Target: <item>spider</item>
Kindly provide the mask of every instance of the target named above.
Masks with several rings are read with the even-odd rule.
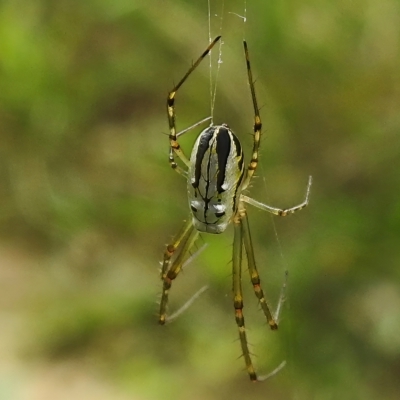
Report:
[[[241,281],[242,251],[244,246],[251,282],[269,326],[273,330],[278,329],[277,316],[273,316],[262,289],[256,265],[245,202],[278,216],[286,216],[304,208],[308,205],[310,189],[312,180],[310,175],[304,201],[299,205],[285,209],[275,208],[259,202],[243,194],[248,187],[258,165],[259,151],[262,125],[253,82],[247,43],[243,41],[248,80],[254,110],[253,147],[250,163],[245,168],[243,151],[240,141],[227,124],[215,125],[211,124],[200,133],[194,145],[190,159],[186,157],[178,141],[175,118],[175,97],[178,90],[220,39],[219,35],[210,44],[175,87],[169,93],[167,99],[167,110],[169,126],[169,164],[176,171],[187,178],[188,200],[191,214],[180,232],[165,249],[161,271],[161,279],[163,283],[159,314],[159,322],[162,326],[168,321],[167,310],[168,297],[172,282],[179,274],[200,232],[215,234],[223,233],[232,221],[234,228],[233,255],[232,261],[233,271],[233,299],[236,323],[238,328],[241,347],[247,370],[251,381],[261,380],[256,373],[249,350],[243,313],[243,301]],[[187,172],[175,162],[176,155],[188,169]]]

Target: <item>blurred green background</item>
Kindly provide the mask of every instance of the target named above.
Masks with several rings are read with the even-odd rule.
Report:
[[[243,367],[231,299],[231,228],[223,235],[201,237],[207,248],[174,283],[170,310],[176,309],[205,283],[211,287],[181,318],[164,328],[156,324],[157,301],[161,287],[157,271],[164,247],[188,216],[185,181],[168,167],[166,95],[208,44],[207,1],[71,0],[3,0],[0,4],[0,398],[5,400],[134,399],[398,399],[400,395],[400,196],[400,72],[400,4],[397,0],[364,1],[302,0],[247,1],[247,24],[233,13],[243,15],[244,1],[212,1],[211,36],[223,35],[214,120],[228,123],[240,138],[248,155],[251,148],[252,110],[242,46],[243,26],[248,43],[264,127],[259,168],[250,195],[277,207],[289,207],[302,201],[309,174],[314,178],[309,208],[283,220],[249,207],[250,221],[259,269],[269,301],[275,306],[286,267],[289,271],[288,295],[278,332],[269,332],[244,270],[245,315],[257,367],[261,375],[270,372],[284,359],[288,366],[265,384],[251,384]],[[207,59],[177,95],[178,129],[183,129],[210,114],[209,67]],[[181,140],[188,154],[197,132],[191,132]],[[216,75],[218,51],[214,51],[212,72]]]

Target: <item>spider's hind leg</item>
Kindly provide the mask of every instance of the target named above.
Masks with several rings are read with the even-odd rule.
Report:
[[[241,217],[241,223],[244,246],[246,251],[248,263],[248,268],[251,280],[254,290],[255,294],[258,299],[264,314],[271,329],[274,330],[278,329],[278,326],[276,318],[271,312],[262,289],[259,274],[256,265],[248,218],[246,211],[242,203],[239,210]],[[281,297],[278,304],[279,311],[283,302],[283,297]],[[286,284],[283,285],[286,287]]]
[[[233,258],[233,282],[234,302],[236,321],[239,331],[239,337],[243,355],[250,380],[255,381],[263,381],[275,375],[285,366],[286,362],[284,361],[275,369],[269,374],[265,376],[258,376],[252,362],[248,345],[243,313],[243,300],[241,282],[242,251],[244,246],[247,256],[249,272],[255,293],[260,303],[261,307],[271,329],[276,330],[278,326],[279,315],[285,300],[285,295],[287,284],[287,271],[285,274],[285,279],[281,291],[276,312],[272,314],[268,305],[261,287],[259,275],[256,267],[247,214],[243,203],[240,201],[238,211],[234,219],[234,235]]]
[[[242,233],[243,233],[241,217],[239,213],[237,213],[234,218],[234,233],[233,256],[232,262],[233,270],[233,291],[235,314],[235,318],[238,329],[242,352],[248,373],[251,381],[257,381],[258,379],[254,366],[252,362],[248,345],[243,310],[243,296],[241,282],[242,255],[243,243],[243,238]]]

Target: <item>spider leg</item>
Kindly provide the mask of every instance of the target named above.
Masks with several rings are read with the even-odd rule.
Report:
[[[209,117],[207,117],[201,120],[187,128],[177,133],[177,137],[178,137],[193,129],[198,126],[205,122],[209,121],[213,118],[211,116]]]
[[[182,241],[188,234],[191,229],[193,229],[193,227],[190,216],[182,228],[178,235],[174,238],[173,243],[167,245],[164,254],[162,266],[161,271],[161,280],[165,279],[167,270],[170,265],[170,261],[175,252]]]
[[[242,225],[241,223],[244,246],[247,254],[248,266],[251,282],[253,286],[255,294],[258,299],[264,314],[271,329],[274,330],[278,329],[278,325],[270,310],[270,309],[264,295],[261,285],[259,274],[257,270],[254,253],[250,230],[248,218],[245,208],[239,204],[240,209],[239,210],[241,217]]]
[[[166,321],[168,324],[177,318],[190,307],[193,303],[195,301],[210,287],[206,285],[201,288],[193,295],[176,311],[172,314],[168,316],[168,317]]]
[[[209,288],[206,284],[194,294],[177,310],[166,318],[166,322],[169,323],[176,319],[183,313]],[[190,264],[192,263],[195,258],[196,258],[204,251],[208,244],[203,244],[200,248],[193,253],[186,259],[182,266],[182,269],[186,268]]]
[[[172,168],[178,173],[184,177],[187,177],[187,171],[181,167],[175,162],[174,154],[174,150],[171,146],[169,152],[169,162]]]
[[[282,285],[280,294],[277,307],[276,308],[274,315],[274,318],[277,324],[279,324],[280,313],[283,305],[286,300],[286,294],[288,278],[288,272],[289,271],[285,270],[285,274],[284,281]]]
[[[184,177],[187,178],[187,171],[185,170],[175,163],[174,156],[174,151],[172,147],[170,147],[169,154],[169,158],[171,166],[175,169],[176,173],[177,172]],[[177,138],[182,135],[198,126],[207,121],[211,120],[211,117],[206,117],[200,121],[181,131],[176,134]]]
[[[169,292],[173,281],[181,271],[185,260],[199,235],[199,231],[195,230],[190,218],[188,222],[185,223],[184,227],[172,245],[168,245],[164,255],[164,260],[161,273],[161,278],[163,282],[162,294],[161,298],[159,316],[159,324],[164,325],[167,320],[167,308]],[[170,266],[171,257],[180,246],[182,246],[176,258]],[[169,270],[166,269],[170,265]]]
[[[256,97],[253,78],[251,69],[248,49],[246,41],[243,41],[246,61],[246,65],[248,77],[248,81],[250,88],[252,100],[254,111],[254,119],[253,132],[254,139],[253,146],[252,157],[248,166],[247,170],[247,174],[243,182],[242,186],[242,190],[247,188],[253,176],[258,164],[258,155],[261,137],[262,123]]]
[[[243,298],[241,282],[242,253],[243,243],[242,231],[243,232],[241,217],[238,212],[234,219],[234,233],[233,256],[233,290],[235,314],[236,323],[238,327],[240,343],[247,370],[251,381],[257,381],[257,375],[251,359],[248,345],[243,312]]]
[[[171,167],[184,176],[184,170],[178,166],[175,160],[175,154],[179,157],[184,164],[189,167],[190,163],[189,159],[186,156],[181,148],[179,143],[177,139],[176,124],[175,101],[175,95],[178,90],[190,75],[211,50],[213,47],[219,40],[222,36],[218,36],[211,42],[207,48],[191,67],[184,76],[179,82],[169,93],[167,99],[167,112],[170,132],[169,137],[170,145],[169,162]]]
[[[312,178],[310,175],[307,187],[306,194],[304,201],[298,205],[294,206],[290,208],[286,209],[275,208],[262,203],[255,200],[245,195],[241,195],[241,200],[246,202],[258,208],[269,212],[275,215],[282,216],[286,216],[300,210],[304,208],[308,205],[309,201],[309,196],[312,182]]]

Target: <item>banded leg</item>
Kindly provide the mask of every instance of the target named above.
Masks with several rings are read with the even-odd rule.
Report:
[[[255,200],[245,195],[241,195],[241,201],[244,201],[258,208],[269,212],[275,215],[280,216],[286,216],[294,213],[304,208],[308,205],[309,201],[309,196],[312,183],[312,178],[310,175],[307,187],[306,194],[304,201],[298,205],[290,208],[286,209],[275,208],[262,203]]]
[[[258,299],[264,314],[271,329],[274,330],[278,329],[278,325],[275,319],[272,314],[265,298],[261,285],[259,274],[257,270],[254,253],[250,230],[248,218],[245,208],[239,204],[242,230],[242,232],[244,245],[247,255],[249,273],[254,290],[255,294]]]
[[[241,281],[242,247],[243,249],[242,234],[242,229],[240,215],[236,214],[234,221],[234,234],[233,257],[233,291],[234,299],[235,317],[238,328],[242,352],[248,373],[251,381],[257,381],[257,376],[250,355],[248,345],[243,312],[243,299]]]
[[[252,74],[248,49],[246,41],[243,41],[246,61],[246,65],[248,77],[248,81],[250,88],[252,100],[254,111],[254,124],[253,129],[254,141],[253,146],[252,157],[250,162],[248,166],[247,173],[246,177],[242,185],[242,190],[247,188],[253,176],[258,164],[258,155],[261,137],[262,124],[260,116],[259,108],[258,108],[253,79]]]
[[[167,99],[167,110],[170,134],[169,133],[170,147],[169,162],[172,168],[176,170],[179,174],[184,174],[184,170],[180,167],[176,163],[174,155],[176,154],[186,166],[191,165],[187,157],[186,157],[177,140],[176,124],[175,119],[176,119],[175,106],[175,95],[178,90],[190,75],[211,50],[218,41],[220,40],[221,36],[218,36],[211,42],[207,48],[192,66],[184,76],[179,82],[169,93]]]
[[[186,236],[191,228],[193,228],[190,216],[185,223],[181,230],[175,238],[172,244],[168,244],[164,252],[163,261],[161,271],[161,279],[163,280],[165,279],[167,270],[170,264],[171,259],[177,249],[185,236]]]
[[[199,232],[195,229],[193,225],[190,220],[190,226],[186,223],[181,235],[179,236],[180,242],[182,246],[179,253],[174,261],[168,270],[162,274],[163,287],[160,305],[159,320],[160,325],[164,325],[167,320],[167,308],[169,292],[173,281],[177,276],[180,272],[185,261],[185,257],[189,254],[190,250],[193,246],[199,235]],[[172,256],[173,252],[169,258],[169,260]],[[170,264],[168,260],[167,265]]]

